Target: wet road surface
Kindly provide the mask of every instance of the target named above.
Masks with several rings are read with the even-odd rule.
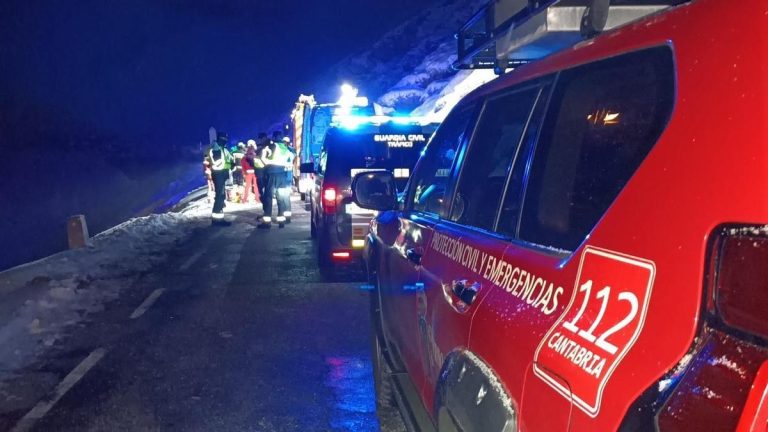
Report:
[[[284,229],[256,230],[255,209],[240,211],[231,227],[202,227],[185,244],[180,244],[162,267],[148,274],[116,301],[25,373],[14,385],[45,387],[47,395],[34,406],[6,407],[0,415],[0,430],[69,431],[399,431],[404,429],[396,411],[386,415],[381,428],[375,413],[369,344],[368,293],[360,289],[360,275],[352,271],[343,272],[332,281],[322,278],[317,268],[315,246],[309,236],[309,219],[300,202],[294,202],[295,220]]]

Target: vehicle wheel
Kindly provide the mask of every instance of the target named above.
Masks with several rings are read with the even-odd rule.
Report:
[[[300,198],[302,202],[305,202],[306,200],[306,193],[300,193]]]
[[[380,416],[386,412],[390,411],[396,407],[393,385],[390,377],[391,371],[386,361],[380,339],[378,335],[376,323],[376,317],[372,317],[371,322],[372,322],[371,331],[372,367],[377,413]]]
[[[311,220],[310,229],[311,238],[315,239],[316,237],[317,239],[317,227],[314,221],[315,220]]]

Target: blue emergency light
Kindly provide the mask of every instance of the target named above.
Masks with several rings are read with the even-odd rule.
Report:
[[[430,123],[424,116],[399,116],[377,115],[343,114],[340,115],[334,115],[332,119],[331,125],[348,130],[354,130],[364,125],[380,126],[387,123],[391,123],[399,125],[418,125],[423,126]]]

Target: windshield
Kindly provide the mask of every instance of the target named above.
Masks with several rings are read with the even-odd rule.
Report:
[[[394,172],[398,190],[402,190],[406,183],[412,169],[419,157],[429,137],[423,133],[399,133],[355,134],[341,133],[328,136],[326,143],[329,154],[329,168],[339,173],[343,172],[352,178],[357,172],[368,169],[383,169]]]

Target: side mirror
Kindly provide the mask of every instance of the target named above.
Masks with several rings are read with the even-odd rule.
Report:
[[[397,191],[394,176],[391,172],[385,171],[370,171],[357,174],[354,178],[352,184],[352,197],[354,202],[360,207],[365,209],[381,211],[393,210],[398,208]]]
[[[308,162],[306,163],[301,163],[299,169],[300,173],[305,174],[312,174],[316,173],[315,166],[314,162]]]

